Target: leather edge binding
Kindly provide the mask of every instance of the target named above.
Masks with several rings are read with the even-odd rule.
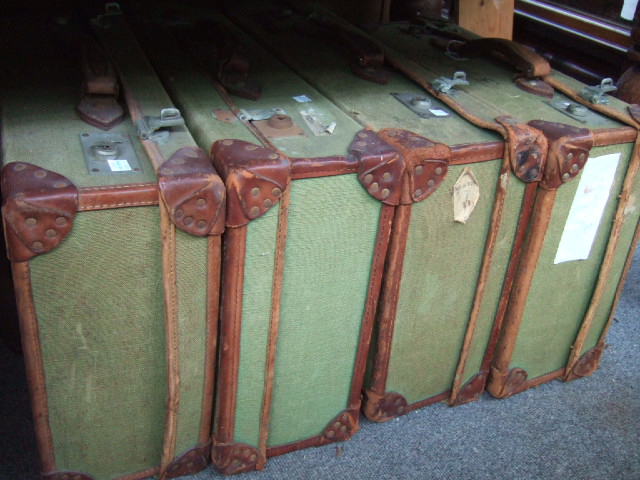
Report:
[[[182,454],[167,466],[166,471],[166,478],[174,478],[186,475],[194,474],[206,468],[210,462],[210,458],[211,440],[200,444]]]
[[[257,449],[252,446],[240,443],[221,443],[219,444],[214,441],[212,449],[212,462],[215,467],[221,474],[226,475],[236,474],[256,470],[260,455]]]
[[[565,381],[569,381],[590,375],[598,368],[601,356],[606,347],[602,342],[595,346],[595,347],[584,353],[574,365],[569,375],[565,377]]]

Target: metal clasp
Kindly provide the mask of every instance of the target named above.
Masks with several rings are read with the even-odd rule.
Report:
[[[459,85],[470,85],[466,78],[466,73],[462,71],[456,71],[452,79],[445,77],[439,77],[432,82],[431,84],[434,89],[441,93],[449,93],[454,86]]]
[[[162,109],[159,117],[145,116],[136,122],[136,126],[139,137],[144,140],[151,140],[161,144],[166,142],[170,136],[168,131],[154,133],[158,130],[165,127],[182,126],[186,123],[185,122],[179,110],[175,108],[167,108]]]
[[[613,85],[613,80],[610,78],[604,78],[600,84],[601,85],[592,86],[588,86],[583,89],[580,93],[580,97],[592,103],[597,104],[605,104],[609,103],[609,99],[605,95],[610,92],[616,91],[617,87]]]

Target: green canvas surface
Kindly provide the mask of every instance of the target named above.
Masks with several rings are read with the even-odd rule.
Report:
[[[96,480],[106,480],[155,466],[159,463],[163,438],[166,388],[165,367],[165,350],[158,209],[146,207],[80,213],[76,218],[73,231],[56,250],[34,258],[30,263],[35,307],[40,331],[50,421],[57,469],[89,473]],[[105,235],[105,226],[109,227],[109,235]]]

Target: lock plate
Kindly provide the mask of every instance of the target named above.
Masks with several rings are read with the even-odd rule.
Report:
[[[557,96],[552,99],[544,102],[546,103],[555,109],[576,120],[586,125],[601,123],[601,117],[595,112],[594,112],[587,107],[578,103],[569,100],[564,97]]]
[[[124,133],[120,134],[116,133],[81,133],[80,139],[87,168],[89,174],[140,174],[143,170],[135,152],[129,136]]]
[[[445,118],[451,115],[447,107],[442,103],[435,99],[423,94],[409,93],[391,93],[395,98],[416,114],[422,118]]]

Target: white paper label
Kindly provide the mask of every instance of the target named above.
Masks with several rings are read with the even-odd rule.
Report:
[[[429,111],[435,116],[439,116],[437,117],[444,116],[449,116],[449,113],[443,110],[439,109],[430,109]]]
[[[112,172],[131,171],[131,167],[126,159],[121,159],[117,160],[108,160],[108,163],[110,168]]]
[[[453,190],[454,221],[465,224],[469,219],[472,213],[475,208],[480,196],[480,188],[477,179],[469,168],[465,167],[462,173],[454,185]]]
[[[563,232],[554,262],[556,264],[569,261],[588,259],[615,177],[615,173],[620,159],[620,152],[597,157],[589,158],[582,172],[579,183]]]
[[[298,102],[299,103],[307,103],[312,101],[313,100],[309,97],[303,94],[304,95],[293,96],[292,98]]]
[[[629,20],[633,20],[633,19],[638,2],[638,0],[624,0],[622,8],[620,15],[622,19]]]

